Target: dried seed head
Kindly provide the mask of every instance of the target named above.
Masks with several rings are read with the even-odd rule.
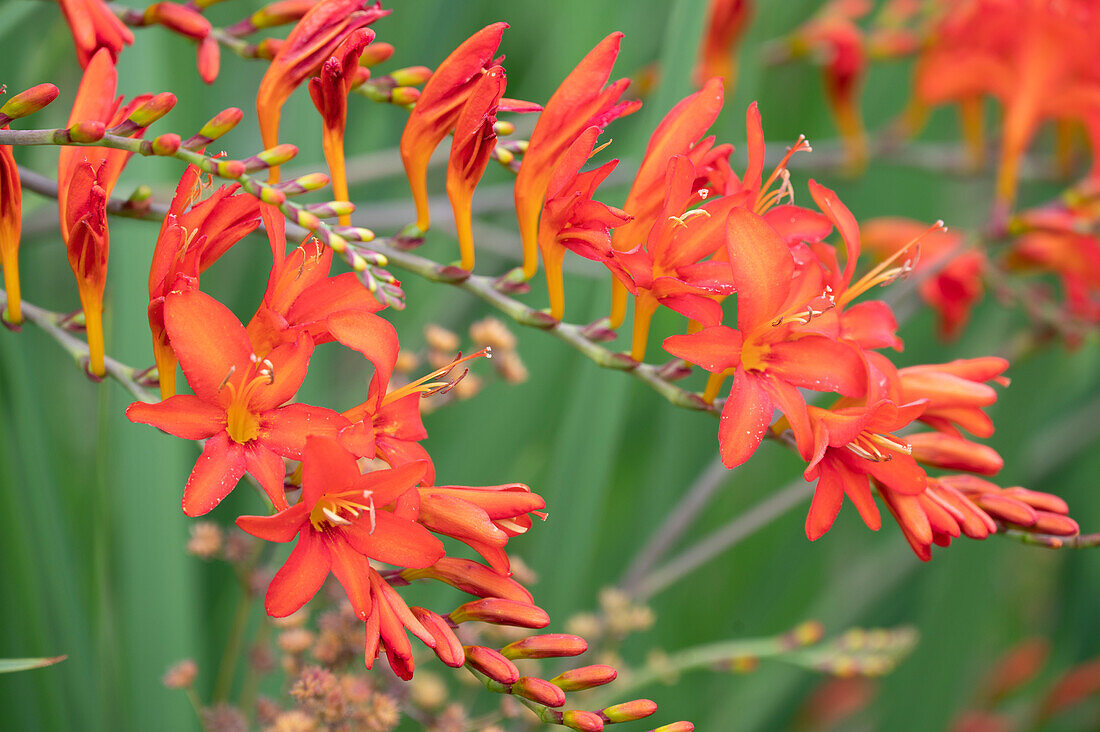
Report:
[[[191,688],[198,673],[198,669],[197,664],[192,660],[186,659],[177,663],[169,668],[162,678],[162,682],[165,687],[172,689],[186,689]]]
[[[525,382],[529,376],[528,370],[516,351],[504,351],[494,360],[498,372],[503,379],[509,383],[516,384]]]
[[[303,628],[292,628],[279,634],[277,642],[280,649],[285,653],[293,655],[299,655],[303,653],[311,647],[315,640],[315,634],[307,629]]]
[[[476,345],[484,347],[490,347],[499,352],[503,352],[515,350],[516,344],[516,339],[514,335],[501,320],[490,316],[471,324],[469,328],[469,335]]]
[[[222,549],[224,536],[222,529],[215,523],[207,521],[201,521],[192,524],[189,529],[190,537],[186,545],[187,552],[192,555],[204,559],[210,559],[216,556]]]
[[[424,329],[424,333],[427,345],[430,349],[450,354],[458,351],[460,344],[460,340],[456,333],[435,324],[427,324]]]

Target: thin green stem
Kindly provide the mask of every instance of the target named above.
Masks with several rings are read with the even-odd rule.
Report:
[[[219,665],[213,698],[215,704],[227,701],[230,694],[248,623],[250,617],[254,598],[248,588],[242,584],[242,591],[238,602],[229,636]]]

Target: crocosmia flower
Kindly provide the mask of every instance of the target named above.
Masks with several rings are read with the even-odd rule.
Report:
[[[555,164],[583,131],[592,126],[602,128],[618,117],[631,113],[639,108],[640,101],[619,102],[629,83],[629,79],[621,79],[606,86],[619,49],[622,33],[613,33],[602,40],[565,79],[548,101],[531,135],[515,184],[515,203],[524,252],[523,275],[528,279],[534,276],[538,263],[537,237],[539,217]]]
[[[0,145],[0,265],[4,272],[4,283],[7,304],[5,314],[6,319],[14,325],[22,324],[21,300],[18,261],[19,244],[21,235],[22,199],[22,190],[11,146]]]
[[[164,301],[164,321],[172,346],[194,395],[177,395],[156,404],[133,402],[126,411],[130,421],[149,424],[181,438],[207,441],[186,485],[183,500],[183,512],[191,517],[205,514],[218,505],[247,471],[258,481],[277,509],[288,507],[283,488],[285,470],[282,457],[300,459],[308,435],[334,436],[349,423],[333,410],[301,404],[288,404],[304,379],[314,344],[308,333],[300,333],[294,342],[280,345],[261,358],[256,355],[245,328],[225,306],[197,289],[169,294]]]
[[[58,0],[62,11],[70,28],[80,65],[85,69],[98,50],[105,49],[113,61],[117,60],[119,54],[125,45],[131,45],[134,39],[132,33],[103,0]]]

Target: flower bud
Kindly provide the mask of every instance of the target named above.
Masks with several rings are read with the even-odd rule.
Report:
[[[396,106],[410,106],[416,103],[420,95],[420,91],[414,87],[404,86],[394,88],[389,101]]]
[[[106,133],[106,127],[102,122],[96,121],[84,121],[73,124],[68,130],[69,139],[74,142],[85,143],[97,142],[103,138]]]
[[[1065,515],[1069,513],[1068,504],[1061,498],[1055,495],[1027,489],[1020,487],[1011,487],[1003,490],[1002,494],[1019,500],[1038,510]]]
[[[226,30],[231,34],[237,36],[247,35],[258,30],[296,22],[302,18],[310,9],[315,4],[315,0],[280,0],[264,7],[254,13],[247,19],[242,21]]]
[[[543,679],[536,677],[522,677],[512,684],[511,693],[525,698],[548,707],[558,707],[564,704],[566,700],[566,693],[557,686]]]
[[[1080,532],[1079,525],[1075,520],[1067,516],[1038,510],[1036,521],[1028,529],[1033,532],[1061,536],[1077,536]]]
[[[495,597],[529,603],[533,601],[531,594],[516,581],[472,560],[453,557],[444,557],[430,567],[422,569],[407,569],[401,572],[402,578],[410,581],[418,579],[435,579],[446,583],[464,592],[481,597]],[[407,358],[408,352],[401,352]]]
[[[303,193],[321,189],[328,185],[330,181],[329,177],[323,173],[311,173],[282,183],[276,184],[277,188],[283,191],[288,195],[298,195]]]
[[[527,637],[513,642],[501,649],[501,654],[510,659],[536,659],[575,656],[584,653],[588,647],[587,642],[579,636],[564,634],[546,634]]]
[[[216,173],[219,177],[237,180],[247,172],[244,163],[238,160],[214,160],[210,172]]]
[[[997,494],[990,493],[977,496],[972,500],[975,504],[995,518],[1014,524],[1025,526],[1031,526],[1037,521],[1038,517],[1034,509],[1026,504],[1012,498]]]
[[[960,470],[989,475],[999,472],[1003,465],[1003,459],[994,449],[956,436],[935,432],[905,436],[912,448],[912,457],[919,462],[943,469]]]
[[[332,201],[323,203],[311,204],[304,207],[308,211],[321,218],[331,218],[340,216],[349,215],[355,211],[355,204],[349,201]]]
[[[360,57],[359,62],[360,66],[369,68],[377,65],[389,59],[393,54],[395,50],[391,44],[382,42],[378,42],[370,44],[366,47]]]
[[[652,732],[694,732],[695,727],[693,723],[686,721],[678,721],[667,725],[663,725],[650,731]]]
[[[231,107],[224,110],[211,119],[201,128],[200,132],[188,140],[183,146],[187,149],[195,149],[200,148],[221,137],[233,129],[243,119],[243,112],[238,108]]]
[[[196,11],[183,5],[172,2],[158,2],[148,7],[144,12],[143,21],[145,25],[159,24],[181,35],[197,40],[203,40],[210,34],[211,24],[205,17]]]
[[[615,680],[617,673],[616,668],[606,665],[592,665],[566,671],[550,681],[567,692],[584,690],[607,684]]]
[[[284,39],[268,38],[261,41],[255,48],[256,57],[266,60],[273,60],[278,54],[285,43]]]
[[[548,626],[550,621],[548,614],[536,605],[500,598],[490,597],[466,603],[455,610],[449,616],[454,623],[474,621],[528,628],[542,628]]]
[[[570,710],[562,713],[562,720],[561,724],[572,729],[584,732],[600,732],[604,727],[604,720],[597,714],[592,712],[580,710]]]
[[[59,90],[55,85],[48,83],[43,83],[30,88],[11,97],[0,108],[0,119],[0,127],[11,120],[24,117],[34,113],[49,105],[59,95]]]
[[[220,47],[216,39],[212,36],[208,36],[199,43],[196,53],[197,66],[200,77],[206,84],[211,84],[217,79],[220,69]]]
[[[464,646],[465,656],[465,663],[491,679],[505,685],[509,685],[517,681],[521,677],[518,669],[513,663],[498,652],[486,647],[485,646]]]
[[[426,82],[432,76],[432,70],[423,66],[415,66],[395,70],[388,75],[394,82],[396,86],[418,86]]]
[[[182,144],[179,135],[172,133],[168,133],[154,138],[151,143],[153,154],[160,156],[169,156],[173,155],[178,151]]]
[[[371,230],[363,227],[345,226],[336,226],[332,228],[335,233],[348,240],[365,243],[373,241],[376,237],[375,233]],[[383,262],[384,257],[377,253],[373,253],[377,256],[382,257],[378,266],[386,266]]]
[[[280,144],[263,151],[244,160],[245,171],[250,172],[284,164],[296,156],[299,148],[291,144]]]
[[[498,120],[493,127],[496,134],[501,136],[513,134],[515,131],[515,125],[508,121],[502,121]]]
[[[465,661],[465,654],[462,644],[444,618],[433,612],[424,608],[414,606],[409,609],[436,641],[435,653],[444,664],[456,668],[462,666]]]
[[[647,699],[638,699],[614,705],[601,710],[600,714],[612,723],[617,723],[633,721],[645,718],[657,712],[657,703]]]

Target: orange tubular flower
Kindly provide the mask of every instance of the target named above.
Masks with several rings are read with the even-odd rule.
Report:
[[[994,432],[993,422],[982,409],[996,402],[998,393],[984,382],[992,381],[1005,386],[1010,382],[1002,374],[1008,367],[1008,362],[998,356],[958,360],[942,364],[927,364],[904,368],[897,371],[899,395],[905,401],[926,400],[928,404],[919,419],[940,432],[961,437],[959,427],[980,438],[989,438]]]
[[[700,152],[704,154],[711,151],[711,140],[700,140],[721,111],[724,98],[722,79],[710,78],[700,91],[685,98],[671,109],[654,131],[623,208],[635,218],[615,230],[612,239],[612,248],[622,251],[633,249],[644,242],[655,224],[665,202],[665,184],[670,159],[676,155],[688,155],[697,166],[703,167]],[[610,328],[618,328],[626,317],[627,292],[622,283],[617,281],[613,283]]]
[[[181,178],[157,239],[150,271],[148,318],[152,335],[154,356],[158,370],[161,398],[166,399],[175,394],[177,360],[164,325],[164,299],[174,289],[196,286],[199,275],[211,265],[232,246],[259,226],[259,201],[251,195],[236,193],[238,185],[222,186],[203,201],[197,201],[200,191],[200,170],[194,166],[188,166]]]
[[[557,162],[550,180],[539,224],[538,243],[546,275],[551,316],[560,321],[564,316],[564,286],[562,274],[562,262],[567,248],[586,258],[606,262],[611,253],[610,229],[630,221],[631,215],[593,200],[594,191],[618,164],[616,159],[583,174],[580,170],[594,153],[593,149],[601,129],[594,126],[584,131]]]
[[[320,0],[300,20],[282,44],[259,85],[256,104],[263,145],[268,149],[277,146],[281,108],[292,92],[306,79],[317,74],[324,63],[353,31],[368,25],[392,12],[381,8],[380,3],[369,0]],[[270,181],[277,182],[279,178],[278,166],[270,168]]]
[[[399,347],[397,335],[392,325],[375,314],[382,307],[350,272],[330,277],[329,272],[333,255],[331,249],[312,237],[286,257],[285,219],[277,211],[265,206],[262,211],[265,227],[272,245],[274,261],[266,292],[257,312],[247,326],[247,331],[257,357],[263,358],[276,347],[294,342],[302,333],[308,334],[315,346],[334,341],[360,353],[374,365],[371,390],[384,389],[389,380]]]
[[[753,0],[710,0],[705,25],[705,31],[700,51],[700,58],[694,73],[696,84],[702,85],[705,80],[717,77],[723,78],[728,88],[734,88],[737,78],[737,62],[733,54],[735,46],[747,28],[753,11]]]
[[[506,86],[506,75],[502,66],[493,66],[484,73],[474,85],[455,123],[453,140],[448,163],[446,190],[453,210],[461,255],[460,268],[472,271],[475,261],[474,245],[471,227],[473,192],[486,170],[496,143],[496,113]]]
[[[107,49],[112,61],[116,61],[123,47],[132,44],[134,39],[132,33],[102,0],[58,0],[71,32],[81,68],[86,68],[99,49]]]
[[[435,149],[455,126],[471,94],[488,68],[498,65],[493,60],[501,41],[506,23],[498,22],[481,29],[461,44],[442,61],[425,84],[404,128],[400,144],[400,151],[417,211],[416,227],[423,232],[429,228],[430,222],[426,177],[428,163]],[[539,106],[513,100],[502,99],[498,101],[499,109],[522,112],[539,111]],[[494,91],[491,86],[484,89],[482,93]]]
[[[695,186],[697,175],[695,167],[687,156],[676,155],[669,161],[664,209],[660,211],[645,243],[625,252],[614,252],[610,265],[614,274],[635,297],[634,322],[631,356],[636,361],[644,360],[651,317],[661,304],[705,326],[718,325],[722,319],[722,307],[716,299],[733,293],[730,266],[726,261],[703,261],[722,243],[720,229],[722,218],[737,199],[730,197],[719,199],[713,209],[686,210],[699,198]]]
[[[194,395],[177,395],[156,404],[133,402],[126,411],[130,421],[148,424],[184,439],[207,441],[188,481],[183,496],[183,512],[189,516],[204,515],[229,494],[246,471],[255,477],[278,510],[288,508],[283,487],[285,472],[283,457],[300,459],[308,436],[334,437],[349,423],[335,411],[303,404],[285,404],[294,396],[303,381],[314,344],[307,333],[301,333],[294,342],[281,345],[261,359],[254,352],[246,330],[227,308],[199,290],[169,293],[164,302],[164,319],[168,334]]]
[[[21,297],[18,263],[18,256],[21,233],[21,214],[22,189],[11,146],[0,145],[0,265],[4,272],[4,283],[6,294],[6,308],[3,314],[6,321],[15,326],[22,324]]]
[[[642,104],[636,101],[618,102],[629,83],[629,79],[621,79],[606,86],[619,49],[622,33],[613,33],[601,41],[564,80],[547,103],[532,133],[517,176],[514,192],[518,223],[523,245],[523,276],[528,280],[537,272],[538,250],[537,246],[539,217],[555,164],[583,131],[591,126],[602,128],[617,118],[635,112]]]
[[[102,302],[109,248],[106,203],[131,153],[115,149],[64,147],[59,151],[58,198],[63,239],[66,243],[69,261],[76,277],[87,330],[90,373],[97,377],[105,376],[104,349],[102,322]],[[137,97],[126,107],[119,109],[121,98],[114,99],[117,75],[109,50],[102,47],[91,59],[82,78],[69,119],[70,126],[78,122],[102,124],[105,128],[120,123],[139,105],[152,97],[146,96]]]
[[[350,201],[345,167],[344,140],[347,118],[347,98],[357,78],[356,73],[359,68],[359,58],[366,46],[374,40],[375,32],[369,29],[359,29],[350,34],[337,49],[334,55],[324,62],[319,75],[309,81],[309,90],[313,103],[321,115],[323,124],[322,143],[324,154],[329,168],[335,200]],[[350,215],[343,214],[338,218],[341,225],[351,225]]]
[[[939,335],[946,340],[957,338],[968,321],[971,309],[984,295],[983,275],[987,266],[987,259],[984,252],[978,249],[966,250],[964,236],[953,231],[935,231],[926,233],[927,226],[917,221],[899,218],[878,218],[866,222],[861,229],[862,240],[867,249],[875,253],[882,259],[889,257],[914,239],[921,238],[921,257],[912,270],[919,275],[922,270],[937,270],[934,274],[921,281],[919,289],[922,300],[937,311]]]
[[[331,572],[340,581],[356,614],[367,623],[365,665],[371,669],[382,636],[392,668],[404,679],[412,676],[411,646],[404,634],[406,627],[432,649],[437,645],[433,636],[413,614],[400,597],[370,565],[370,560],[412,568],[427,568],[445,556],[444,545],[425,528],[386,509],[421,481],[426,465],[415,462],[398,468],[361,474],[354,457],[332,439],[309,437],[303,451],[301,500],[271,516],[240,516],[236,524],[248,533],[268,541],[288,542],[297,537],[297,544],[268,587],[264,607],[272,617],[285,617],[299,609],[315,595]]]
[[[795,265],[787,243],[761,218],[743,208],[734,208],[728,216],[726,244],[737,298],[737,330],[719,324],[693,334],[672,336],[664,340],[665,350],[713,373],[704,398],[714,399],[726,375],[734,376],[731,392],[723,407],[719,430],[720,452],[725,465],[732,468],[746,461],[760,445],[776,405],[785,413],[803,455],[809,455],[812,432],[804,399],[797,387],[821,391],[836,391],[845,396],[860,397],[866,392],[867,375],[861,350],[853,344],[820,335],[805,335],[798,329],[820,312],[811,304],[821,290],[811,277],[794,278]]]

